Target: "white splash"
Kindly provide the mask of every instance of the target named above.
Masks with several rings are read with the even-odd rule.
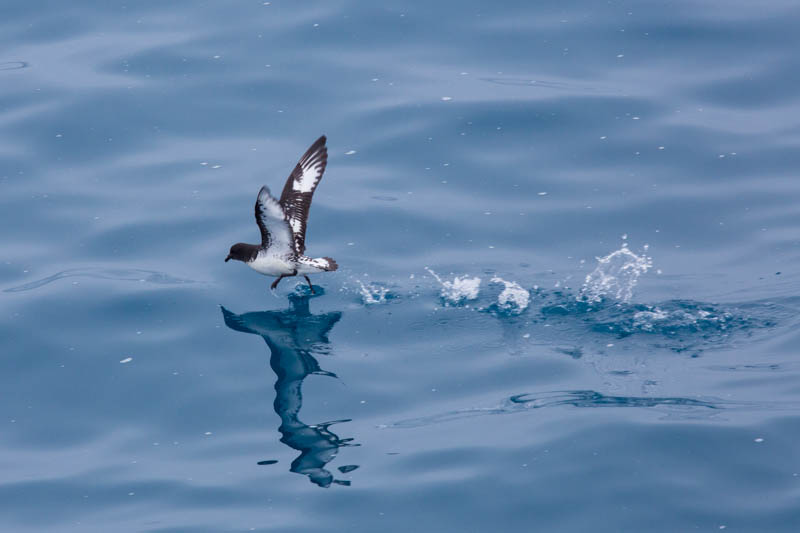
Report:
[[[652,259],[646,255],[647,245],[645,245],[642,255],[638,255],[629,250],[625,241],[621,248],[602,258],[597,258],[598,264],[594,271],[587,275],[582,289],[577,300],[593,303],[608,297],[624,302],[630,301],[634,289],[640,276],[645,273],[653,266]]]
[[[361,280],[356,280],[359,284],[361,288],[360,293],[362,300],[365,305],[381,304],[386,302],[389,289],[385,287],[372,283],[365,285]]]
[[[504,311],[513,314],[520,314],[528,307],[530,300],[530,293],[515,282],[510,282],[498,277],[491,278],[491,283],[502,283],[505,287],[498,296],[498,307]]]
[[[458,304],[462,302],[477,299],[480,289],[481,279],[478,277],[471,278],[466,276],[457,276],[451,281],[442,280],[434,271],[427,267],[424,268],[442,285],[441,293],[441,297],[447,302],[451,304]]]

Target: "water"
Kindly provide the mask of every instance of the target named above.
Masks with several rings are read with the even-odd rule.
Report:
[[[0,333],[4,342],[0,364],[0,530],[17,532],[422,531],[798,531],[800,527],[800,363],[797,359],[800,232],[798,25],[800,10],[794,1],[470,3],[275,2],[10,2],[0,22]],[[271,294],[268,280],[239,264],[223,263],[230,244],[258,240],[251,208],[261,184],[278,191],[301,153],[322,133],[329,135],[329,166],[310,211],[308,253],[336,258],[340,271],[313,277],[317,294],[290,278]]]

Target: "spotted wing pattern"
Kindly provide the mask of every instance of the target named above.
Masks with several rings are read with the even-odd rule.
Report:
[[[313,194],[326,168],[327,158],[326,138],[324,135],[315,141],[300,159],[287,181],[281,195],[280,202],[293,235],[295,254],[302,255],[305,250],[305,239],[306,225]]]
[[[294,245],[292,237],[292,233],[283,210],[278,200],[273,197],[267,187],[263,186],[259,192],[255,206],[255,215],[257,223],[261,232],[263,248],[272,248],[277,254],[282,252],[287,256],[294,255]]]

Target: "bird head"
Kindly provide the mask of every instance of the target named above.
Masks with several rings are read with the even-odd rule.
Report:
[[[244,243],[238,243],[231,246],[229,253],[225,259],[226,262],[232,259],[245,262],[251,261],[258,253],[258,246]]]

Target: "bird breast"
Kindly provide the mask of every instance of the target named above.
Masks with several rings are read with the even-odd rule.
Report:
[[[287,258],[263,251],[260,251],[256,258],[247,264],[254,270],[264,275],[272,276],[276,276],[292,274],[295,270],[294,266]]]

